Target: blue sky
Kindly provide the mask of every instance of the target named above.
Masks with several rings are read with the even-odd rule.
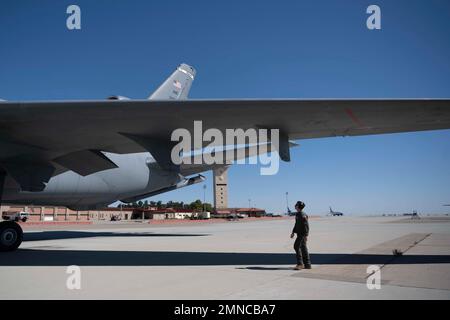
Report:
[[[4,0],[0,3],[0,98],[12,100],[101,99],[114,94],[145,99],[182,61],[195,66],[198,73],[189,97],[198,98],[450,98],[450,2],[446,0],[346,1],[188,1],[60,0],[20,1]],[[332,138],[300,141],[300,147],[292,151],[292,162],[282,164],[276,176],[260,176],[258,166],[236,166],[230,169],[230,206],[247,206],[250,198],[252,205],[278,212],[285,210],[285,191],[289,192],[290,205],[297,200],[305,201],[309,213],[326,213],[329,206],[349,214],[393,213],[415,210],[422,212],[449,212],[442,204],[450,202],[450,130],[347,138]],[[182,200],[188,202],[203,197],[202,184],[158,196],[154,200]],[[79,4],[82,16],[82,30],[70,31],[66,28],[66,7],[71,4]],[[366,27],[366,8],[372,4],[380,5],[382,15],[382,30],[369,31]],[[212,201],[211,177],[208,173],[207,200]]]

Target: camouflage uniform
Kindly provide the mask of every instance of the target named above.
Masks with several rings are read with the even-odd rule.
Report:
[[[297,265],[302,265],[308,267],[311,265],[310,259],[307,247],[307,242],[306,238],[309,234],[309,229],[308,216],[303,212],[296,212],[296,221],[292,233],[298,234],[294,244],[294,249],[296,253]]]

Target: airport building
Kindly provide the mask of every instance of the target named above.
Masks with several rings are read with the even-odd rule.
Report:
[[[266,211],[264,209],[256,208],[225,208],[221,209],[216,209],[214,212],[214,217],[221,218],[226,217],[232,215],[240,215],[244,217],[260,217],[266,215]]]
[[[178,209],[172,208],[160,209],[151,207],[146,209],[142,208],[134,209],[131,219],[151,219],[155,220],[174,219],[207,218],[211,217],[208,214],[201,212],[195,212],[194,210],[186,209]]]
[[[77,211],[72,210],[65,207],[45,206],[4,205],[0,207],[1,215],[13,215],[17,213],[24,212],[28,213],[28,221],[35,222],[48,222],[53,221],[57,222],[66,221],[98,221],[125,220],[153,219],[155,220],[172,219],[178,219],[201,218],[205,216],[187,209],[178,209],[170,208],[164,209],[152,208],[104,208],[99,210]]]
[[[34,222],[40,221],[44,222],[57,221],[87,221],[100,220],[109,221],[113,219],[113,217],[118,220],[131,220],[134,209],[130,208],[105,208],[100,210],[76,211],[64,207],[46,206],[39,206],[11,205],[5,204],[0,206],[0,212],[4,215],[9,215],[21,212],[25,212],[28,213],[28,220]]]
[[[154,207],[146,208],[104,208],[99,210],[77,211],[72,210],[65,207],[45,206],[32,206],[5,204],[0,207],[1,216],[14,215],[21,212],[26,212],[30,222],[62,222],[105,221],[120,220],[124,221],[131,220],[155,220],[178,219],[198,219],[221,218],[226,218],[232,215],[239,215],[243,217],[260,217],[266,214],[265,209],[253,208],[224,208],[219,210],[215,210],[212,214],[203,212],[198,212],[188,209],[179,209],[171,208],[159,209]]]

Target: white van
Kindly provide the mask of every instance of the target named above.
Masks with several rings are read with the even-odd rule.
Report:
[[[16,222],[20,221],[25,222],[29,219],[29,213],[22,211],[20,212],[3,212],[2,216],[3,220],[12,221],[16,221]]]

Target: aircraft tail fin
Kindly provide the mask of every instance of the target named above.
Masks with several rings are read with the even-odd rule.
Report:
[[[147,99],[156,100],[183,100],[187,99],[193,81],[195,76],[196,72],[194,68],[184,63],[177,67],[177,68],[165,82]]]
[[[329,210],[330,208],[330,213],[333,213],[333,211],[330,205]]]

